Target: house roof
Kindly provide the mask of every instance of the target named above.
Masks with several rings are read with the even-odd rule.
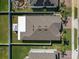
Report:
[[[25,5],[26,7],[28,3],[29,6],[27,7],[36,8],[41,8],[45,7],[49,8],[53,7],[57,7],[59,2],[58,0],[13,0],[16,4],[15,5],[19,8]],[[16,2],[17,1],[19,2]],[[19,6],[20,5],[22,6]]]
[[[59,31],[61,27],[61,20],[59,16],[49,15],[38,15],[40,16],[36,15],[32,15],[34,16],[26,16],[26,30],[28,31],[23,32],[19,32],[20,34],[19,38],[20,36],[20,40],[60,40],[60,32]],[[24,23],[23,22],[23,24],[24,24]],[[18,26],[19,26],[19,25],[18,24]],[[19,31],[19,30],[18,29],[18,31]]]
[[[33,6],[52,6],[57,7],[58,5],[58,0],[30,0],[30,4]]]
[[[56,49],[31,49],[30,51],[27,59],[53,59],[51,58],[56,59],[57,51]]]

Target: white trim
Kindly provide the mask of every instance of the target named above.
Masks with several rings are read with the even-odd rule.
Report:
[[[30,53],[53,53],[58,50],[55,49],[32,49],[31,48]]]
[[[20,40],[20,32],[26,32],[26,16],[18,16],[18,40]]]

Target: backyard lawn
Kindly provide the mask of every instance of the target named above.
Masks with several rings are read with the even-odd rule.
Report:
[[[0,43],[8,43],[8,16],[6,15],[0,15]]]
[[[8,11],[8,0],[0,0],[0,11]]]
[[[8,47],[6,46],[0,46],[0,59],[8,59]]]

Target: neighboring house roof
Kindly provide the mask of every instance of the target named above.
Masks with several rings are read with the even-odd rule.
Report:
[[[61,20],[60,16],[48,15],[35,15],[31,16],[18,16],[18,22],[19,22],[22,22],[23,24],[20,24],[18,23],[18,28],[20,27],[21,28],[20,26],[21,26],[24,27],[21,25],[25,24],[24,25],[25,30],[27,30],[25,32],[21,31],[20,30],[20,29],[18,29],[18,34],[19,33],[18,37],[20,37],[19,40],[60,40],[60,32],[59,32],[61,28]],[[25,18],[24,18],[26,22],[20,21],[21,17],[27,17]],[[21,29],[22,31],[23,28]],[[25,26],[26,24],[26,28]]]
[[[29,53],[29,54],[25,59],[56,59],[57,55],[57,50],[55,49],[31,49]],[[28,57],[29,58],[27,58],[27,57]]]
[[[14,0],[16,6],[18,6],[17,8],[21,8],[20,7],[24,8],[21,6],[25,6],[23,5],[27,6],[28,4],[28,7],[34,8],[41,8],[45,7],[49,8],[54,7],[58,7],[59,3],[59,0]],[[18,5],[22,5],[20,6]],[[40,7],[38,7],[38,6],[39,6]]]
[[[58,0],[30,0],[30,4],[33,6],[53,6],[57,7],[58,5]]]

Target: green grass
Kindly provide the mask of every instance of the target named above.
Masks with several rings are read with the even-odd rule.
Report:
[[[68,16],[71,16],[72,12],[72,8],[70,6],[69,8],[67,7],[63,4],[62,5],[60,8],[61,12],[60,11],[61,14],[64,18]]]
[[[0,59],[8,59],[8,48],[5,46],[0,46]]]
[[[8,0],[0,0],[0,11],[8,11]]]
[[[22,46],[13,46],[12,49],[12,59],[24,59],[27,55],[30,49],[28,48],[30,47]]]
[[[71,29],[66,29],[67,33],[65,35],[66,39],[69,40],[69,44],[70,45],[66,46],[69,51],[71,48]]]
[[[6,15],[0,15],[0,43],[8,43],[8,16]]]
[[[32,12],[34,11],[30,8],[27,8],[23,9],[12,9],[16,11],[14,12]]]
[[[64,38],[65,36],[68,41],[69,39],[69,45],[63,45],[63,43],[59,44],[55,43],[56,44],[52,44],[52,48],[54,48],[60,50],[64,48],[67,50],[71,50],[71,30],[69,29],[63,29],[66,30],[66,34],[64,34]]]
[[[15,12],[40,12],[49,13],[47,12],[51,13],[49,12],[56,12],[54,11],[58,12],[58,11],[51,8],[50,9],[42,8],[30,8],[18,9],[13,8],[12,11]]]
[[[74,44],[76,50],[77,48],[77,31],[78,30],[74,29],[74,33],[75,31],[74,36]]]

